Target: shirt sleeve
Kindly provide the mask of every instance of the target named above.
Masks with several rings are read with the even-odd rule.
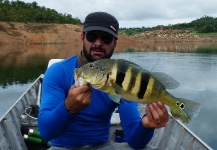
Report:
[[[60,77],[64,77],[64,71],[60,70],[62,69],[60,65],[56,64],[54,64],[47,70],[44,76],[43,82],[42,85],[42,97],[41,101],[39,114],[38,119],[38,126],[41,134],[44,139],[49,140],[53,139],[59,136],[63,131],[69,123],[73,117],[70,113],[66,110],[64,101],[67,95],[66,89],[64,83],[65,83]]]
[[[145,147],[151,139],[152,138],[154,133],[154,129],[148,129],[144,127],[143,128],[142,122],[142,118],[141,120],[140,114],[138,110],[138,103],[134,102],[126,101],[125,100],[121,102],[119,106],[119,111],[121,122],[122,127],[124,132],[125,139],[132,148],[136,149],[140,149]]]

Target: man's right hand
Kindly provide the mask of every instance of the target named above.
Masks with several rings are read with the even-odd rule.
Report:
[[[81,110],[86,108],[90,104],[92,95],[92,91],[89,85],[80,86],[78,87],[74,85],[73,84],[69,90],[68,95],[65,101],[65,106],[68,111],[72,114],[75,114]]]

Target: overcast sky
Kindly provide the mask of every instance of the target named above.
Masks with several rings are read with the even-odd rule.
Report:
[[[153,27],[159,25],[165,25],[181,23],[187,23],[191,21],[202,17],[206,15],[206,16],[217,17],[217,0],[20,0],[26,2],[33,2],[33,1],[37,2],[39,6],[44,6],[47,8],[55,9],[57,12],[62,13],[70,14],[74,17],[78,18],[83,22],[86,15],[91,12],[98,11],[104,11],[109,13],[115,16],[119,21],[120,27]]]

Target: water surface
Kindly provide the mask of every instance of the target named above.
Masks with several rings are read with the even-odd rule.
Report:
[[[175,79],[180,83],[179,87],[173,90],[168,91],[175,96],[180,97],[196,101],[201,104],[201,108],[199,113],[187,126],[198,136],[214,149],[217,149],[217,132],[216,128],[217,124],[217,80],[217,54],[205,54],[189,53],[185,53],[149,52],[144,53],[123,53],[115,54],[113,58],[120,58],[130,60],[140,65],[144,68],[150,71],[155,72],[163,72],[169,75]]]
[[[217,124],[217,78],[217,54],[184,53],[168,52],[135,52],[131,53],[115,53],[113,58],[118,58],[130,60],[140,65],[147,70],[154,72],[163,72],[169,75],[178,81],[181,85],[177,88],[169,91],[175,96],[193,100],[201,103],[201,109],[197,117],[193,118],[191,122],[187,126],[198,136],[214,149],[217,149],[217,132],[216,128]],[[5,112],[21,95],[39,75],[45,72],[49,58],[65,58],[72,55],[67,54],[63,56],[59,54],[60,52],[49,50],[46,55],[46,52],[41,50],[43,55],[36,51],[32,51],[24,50],[24,52],[17,53],[20,57],[11,56],[7,53],[7,59],[0,66],[0,116],[2,116]],[[21,59],[21,54],[25,59]],[[35,53],[34,56],[29,53]],[[14,65],[18,62],[18,65]],[[25,55],[29,54],[29,56]]]

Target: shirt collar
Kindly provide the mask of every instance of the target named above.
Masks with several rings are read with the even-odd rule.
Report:
[[[89,62],[83,53],[83,51],[81,51],[78,56],[78,63],[80,67],[81,67],[86,64],[89,63]]]

